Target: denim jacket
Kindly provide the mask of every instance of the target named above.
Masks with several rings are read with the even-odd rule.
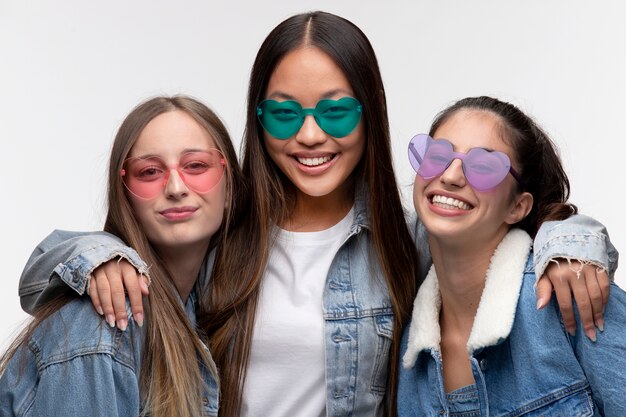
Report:
[[[95,311],[88,297],[80,297],[69,302],[39,325],[33,335],[11,360],[5,372],[0,378],[0,416],[118,416],[139,416],[143,409],[139,390],[142,355],[146,331],[138,326],[134,320],[130,320],[126,331],[109,327]],[[208,368],[202,365],[201,370],[205,383],[203,398],[203,416],[217,416],[219,386],[214,376],[217,372],[215,364],[211,362]],[[190,294],[184,308],[193,327],[196,322],[197,286]],[[75,263],[70,262],[77,271],[92,269],[87,258],[74,259]],[[142,271],[146,266],[135,255],[131,262]],[[47,288],[50,297],[58,294]],[[128,304],[127,312],[130,318],[132,313]],[[58,271],[65,271],[64,267],[60,265]]]
[[[579,322],[575,336],[568,335],[564,327],[555,296],[548,307],[538,311],[535,307],[533,256],[530,252],[531,238],[524,232],[515,228],[503,239],[493,256],[486,277],[485,286],[467,345],[472,371],[476,384],[478,412],[450,413],[443,384],[439,321],[440,295],[434,266],[421,287],[415,300],[412,321],[405,331],[402,343],[403,364],[401,368],[397,402],[399,416],[451,415],[476,416],[626,416],[626,332],[622,329],[626,317],[626,293],[612,283],[609,302],[606,307],[604,332],[598,333],[596,344],[587,338]]]
[[[366,205],[369,199],[365,188],[361,186],[357,190],[354,209],[354,218],[350,233],[336,255],[330,267],[323,296],[325,325],[327,404],[327,417],[355,415],[366,417],[381,415],[389,365],[389,354],[393,325],[393,317],[391,303],[383,275],[376,255],[371,244],[369,216]],[[23,309],[29,311],[46,299],[48,289],[60,285],[68,285],[80,294],[84,294],[90,272],[100,264],[118,256],[125,257],[141,271],[145,266],[138,258],[135,252],[113,236],[102,233],[80,234],[55,231],[35,251],[24,270],[20,283],[20,293]],[[422,266],[430,264],[430,255],[423,228],[414,223],[412,226]],[[589,242],[584,251],[605,253],[608,240],[600,238]],[[572,230],[587,230],[590,225],[584,224],[577,228],[575,220],[568,220],[572,225]],[[547,248],[547,257],[551,248]]]

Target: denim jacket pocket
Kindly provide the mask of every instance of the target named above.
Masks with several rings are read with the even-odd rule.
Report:
[[[531,417],[556,417],[565,416],[588,417],[594,416],[593,403],[588,387],[580,389],[578,389],[573,392],[567,392],[568,390],[562,390],[557,393],[550,394],[541,399],[516,410],[512,413],[506,414],[506,417],[514,417],[518,416]]]
[[[378,336],[376,354],[374,361],[371,384],[371,389],[374,394],[385,395],[387,384],[387,378],[389,366],[389,355],[393,333],[393,314],[382,314],[373,317],[377,336]]]

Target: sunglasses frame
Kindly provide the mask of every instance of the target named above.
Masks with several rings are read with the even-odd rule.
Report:
[[[282,140],[286,140],[292,137],[301,129],[306,117],[310,115],[313,116],[316,123],[324,132],[335,138],[340,138],[350,135],[358,125],[361,119],[363,107],[361,103],[354,97],[347,96],[336,100],[328,99],[323,99],[319,101],[314,108],[305,108],[297,101],[293,100],[279,101],[271,99],[267,99],[260,102],[257,107],[257,118],[264,130],[277,139]],[[358,113],[358,117],[351,128],[345,132],[338,132],[328,125],[330,118],[324,116],[323,111],[339,105],[348,105],[354,108],[349,111]],[[283,126],[287,124],[294,124],[293,128],[285,132],[279,132],[275,129],[268,129],[268,122],[264,123],[264,114],[266,105],[273,105],[278,107],[282,110],[288,110],[295,111],[298,117],[291,120],[280,122]]]
[[[510,158],[505,153],[498,151],[493,151],[480,147],[474,147],[470,149],[466,153],[454,151],[454,146],[449,140],[441,138],[436,139],[427,134],[422,133],[414,136],[409,142],[408,149],[410,165],[419,176],[425,179],[431,179],[441,175],[446,171],[455,159],[461,160],[464,175],[470,185],[478,191],[486,191],[497,187],[506,177],[506,173],[498,183],[485,187],[477,186],[467,173],[466,163],[465,161],[472,152],[476,150],[480,150],[490,154],[495,155],[506,162],[509,166],[508,171],[523,189],[524,184],[521,176],[512,166]],[[426,176],[419,172],[422,166],[423,158],[425,156],[430,145],[434,141],[441,143],[446,143],[450,145],[451,153],[451,157],[442,170],[434,175]],[[424,155],[420,155],[414,143],[417,140],[425,140]],[[420,167],[416,169],[413,162],[413,157]]]
[[[133,195],[143,200],[151,200],[157,197],[166,187],[171,175],[172,170],[176,170],[180,178],[186,187],[197,193],[202,194],[210,192],[222,179],[226,170],[225,168],[227,163],[223,153],[218,148],[208,148],[210,149],[199,151],[193,151],[185,152],[179,157],[179,162],[175,167],[171,167],[166,164],[161,157],[154,155],[147,157],[130,157],[125,159],[120,170],[120,178],[125,188]],[[126,182],[125,178],[128,172],[126,166],[128,162],[134,160],[159,160],[160,166],[164,167],[166,171],[163,175],[161,186],[158,192],[151,196],[143,196],[132,190],[130,186]],[[219,156],[219,164],[221,167],[221,173],[213,185],[206,190],[199,190],[190,184],[181,166],[181,162],[186,155],[202,153],[206,154],[210,154],[215,151]]]

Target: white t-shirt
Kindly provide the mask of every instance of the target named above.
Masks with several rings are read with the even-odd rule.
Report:
[[[251,352],[243,394],[242,417],[318,417],[326,415],[325,351],[324,338],[323,295],[326,279],[332,260],[348,235],[352,224],[354,215],[352,209],[345,218],[331,228],[317,232],[290,232],[279,228],[276,241],[270,250],[269,258],[261,286],[259,304],[257,308]]]

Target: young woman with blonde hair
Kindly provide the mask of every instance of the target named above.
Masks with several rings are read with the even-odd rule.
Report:
[[[126,117],[116,136],[110,158],[108,188],[108,208],[104,231],[119,238],[119,245],[134,248],[124,256],[135,268],[151,278],[150,295],[146,300],[146,317],[131,319],[125,331],[106,325],[87,299],[70,296],[65,285],[48,288],[49,300],[37,309],[34,320],[3,356],[0,363],[0,414],[4,416],[88,415],[93,416],[180,416],[217,415],[219,388],[216,365],[196,329],[196,304],[207,283],[199,280],[212,265],[211,249],[222,244],[238,204],[241,176],[234,149],[224,125],[214,113],[195,99],[183,96],[153,98],[139,105]],[[58,266],[57,272],[75,266],[92,269],[91,260],[98,257],[113,258],[117,256],[116,248],[100,244],[98,239],[109,235],[92,235],[89,254],[69,256],[67,264]],[[39,255],[55,247],[64,234],[59,233],[44,241],[29,262],[45,269]],[[71,252],[71,245],[64,247]]]

